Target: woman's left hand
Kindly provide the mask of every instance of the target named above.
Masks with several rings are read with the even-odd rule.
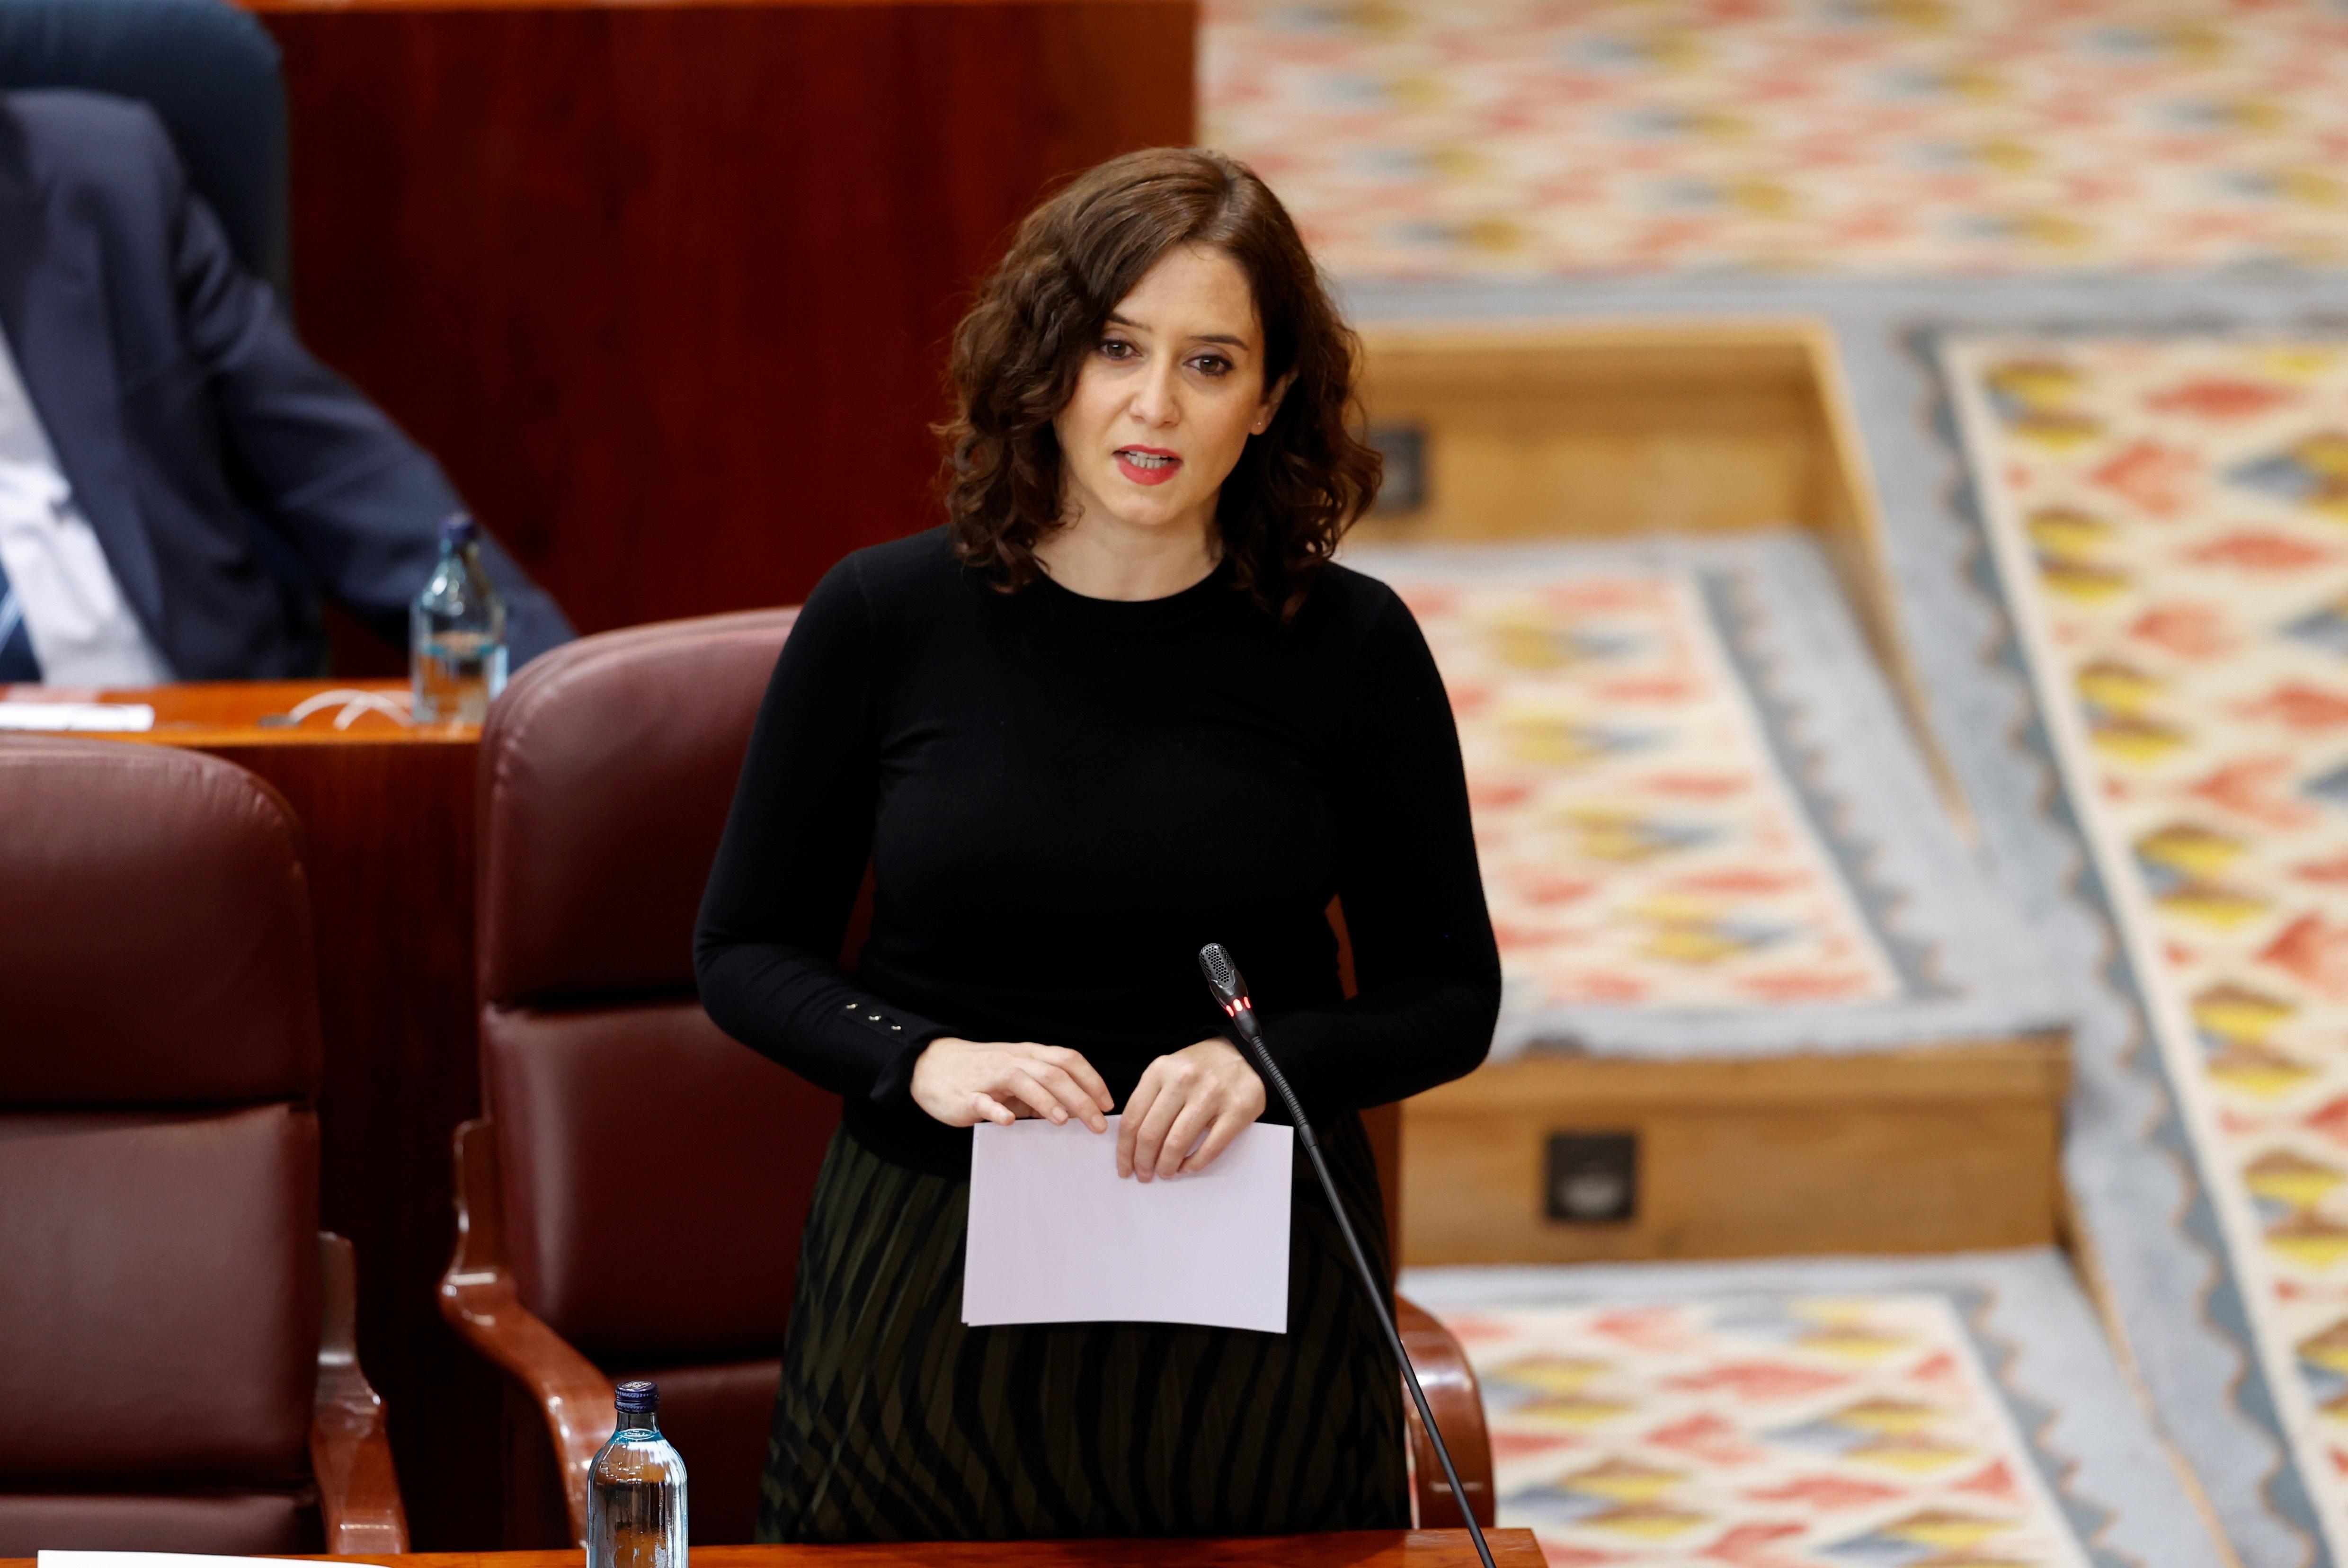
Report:
[[[1142,1181],[1204,1171],[1238,1134],[1260,1117],[1267,1102],[1262,1081],[1240,1051],[1225,1039],[1214,1037],[1152,1061],[1122,1111],[1117,1157],[1118,1177],[1135,1176]]]

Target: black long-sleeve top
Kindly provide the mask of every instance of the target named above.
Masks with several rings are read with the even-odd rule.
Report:
[[[1348,1110],[1397,1099],[1470,1071],[1489,1047],[1500,975],[1477,865],[1456,729],[1439,676],[1410,613],[1382,583],[1335,566],[1322,571],[1306,605],[1286,628],[1234,590],[1223,567],[1184,593],[1142,603],[1088,599],[1045,579],[1009,594],[955,561],[940,530],[850,554],[819,584],[786,642],[759,715],[699,918],[695,961],[704,1006],[728,1034],[845,1098],[848,1131],[887,1159],[946,1174],[967,1172],[969,1134],[929,1119],[909,1095],[913,1060],[933,1037],[1040,1042],[1082,1051],[1122,1104],[1152,1058],[1222,1032],[1196,962],[1203,943],[1222,941],[1246,975],[1272,1052],[1309,1109]],[[868,859],[876,876],[871,927],[852,978],[836,962]],[[1343,998],[1326,905],[1342,898],[1359,995]]]

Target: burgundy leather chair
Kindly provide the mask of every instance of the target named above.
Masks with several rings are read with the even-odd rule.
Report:
[[[645,1376],[662,1386],[662,1426],[682,1451],[692,1481],[691,1533],[695,1545],[750,1540],[804,1217],[839,1102],[721,1034],[699,1008],[691,967],[691,933],[761,695],[796,613],[786,610],[709,617],[590,636],[531,662],[493,707],[480,744],[477,927],[485,1114],[457,1137],[458,1249],[441,1286],[444,1314],[532,1396],[557,1456],[572,1539],[583,1534],[587,1465],[612,1429],[613,1383]],[[1439,1324],[1408,1308],[1406,1330],[1480,1515],[1489,1513],[1489,1448],[1465,1357]],[[1419,1453],[1423,1518],[1438,1523],[1450,1505],[1430,1451]]]
[[[294,818],[275,790],[242,769],[211,757],[132,743],[16,738],[0,741],[0,1398],[15,1435],[0,1453],[0,1557],[71,1547],[213,1553],[403,1553],[407,1536],[378,1402],[352,1354],[353,1268],[348,1243],[318,1231],[318,1026],[310,909]]]

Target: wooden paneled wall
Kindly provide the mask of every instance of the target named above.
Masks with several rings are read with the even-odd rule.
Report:
[[[844,551],[932,525],[945,345],[972,290],[1039,195],[1066,177],[1123,150],[1192,139],[1195,5],[1184,0],[457,5],[401,0],[255,0],[283,50],[291,111],[294,306],[304,338],[435,451],[483,520],[552,592],[582,630],[798,600]]]

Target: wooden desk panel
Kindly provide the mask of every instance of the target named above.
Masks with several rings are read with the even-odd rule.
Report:
[[[499,1533],[500,1394],[497,1375],[440,1321],[434,1292],[454,1244],[451,1146],[456,1123],[479,1111],[473,997],[474,727],[408,729],[373,713],[337,731],[333,710],[314,715],[299,729],[262,723],[327,686],[320,682],[198,683],[105,694],[0,686],[22,700],[108,700],[151,704],[158,720],[150,732],[86,737],[205,750],[252,770],[280,789],[302,823],[316,937],[324,1069],[321,1097],[322,1222],[353,1241],[358,1261],[360,1360],[386,1405],[398,1471],[413,1518],[432,1521],[438,1540],[496,1541]],[[377,690],[403,689],[397,682],[341,683]]]
[[[845,551],[932,525],[944,346],[973,287],[1037,198],[1055,181],[1123,150],[1192,140],[1195,5],[1188,0],[974,0],[971,3],[453,4],[417,0],[249,0],[283,48],[291,121],[293,235],[297,315],[306,339],[435,451],[481,516],[585,630],[798,601]]]
[[[1478,1561],[1466,1531],[1406,1532],[1341,1532],[1315,1535],[1208,1539],[1131,1539],[997,1542],[928,1542],[822,1547],[695,1548],[692,1556],[700,1568],[1472,1568]],[[1487,1537],[1498,1568],[1543,1568],[1544,1560],[1529,1530],[1488,1532]],[[578,1553],[484,1553],[475,1563],[449,1563],[445,1568],[575,1568],[584,1555]],[[443,1568],[432,1561],[410,1558],[386,1561]]]

